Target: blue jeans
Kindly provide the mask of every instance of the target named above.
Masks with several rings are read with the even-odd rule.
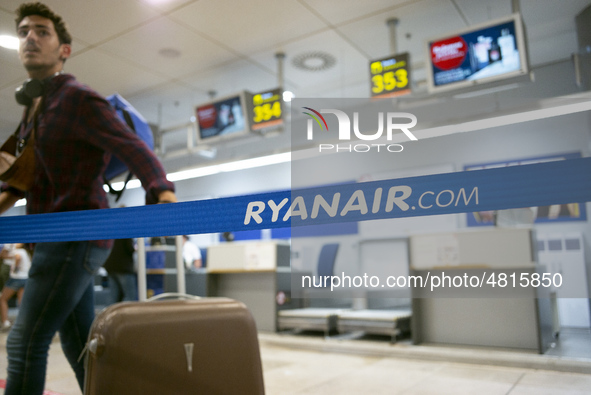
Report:
[[[137,277],[135,274],[121,273],[113,273],[108,275],[109,281],[109,287],[112,288],[111,294],[112,296],[112,303],[115,303],[123,301],[138,301],[137,290]]]
[[[41,243],[36,245],[30,270],[22,301],[16,321],[7,339],[8,375],[5,395],[24,394],[31,395],[42,394],[44,389],[49,347],[56,332],[59,332],[62,349],[74,371],[81,389],[84,384],[84,358],[79,358],[85,346],[90,328],[94,318],[94,275],[107,258],[110,251],[96,246],[87,241],[78,242]]]

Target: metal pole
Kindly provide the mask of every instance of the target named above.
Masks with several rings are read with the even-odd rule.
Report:
[[[137,239],[137,251],[138,267],[137,271],[138,289],[138,298],[140,302],[147,300],[147,288],[146,265],[146,258],[145,239],[142,237]]]
[[[397,54],[397,36],[396,32],[397,26],[399,22],[398,18],[391,18],[386,21],[386,23],[389,29],[390,41],[390,50],[391,54]]]
[[[181,294],[186,294],[185,273],[185,269],[183,257],[183,236],[175,236],[176,252],[176,258],[177,280],[177,292]]]
[[[285,54],[281,52],[279,52],[275,54],[275,58],[277,59],[277,66],[278,72],[277,70],[278,81],[278,85],[282,90],[284,86],[284,66],[283,62],[285,58]]]
[[[162,146],[162,134],[160,130],[159,126],[152,124],[148,125],[150,126],[154,139],[154,143],[155,151],[158,153],[163,153],[164,151],[163,147]]]
[[[157,146],[159,150],[160,154],[164,155],[166,150],[165,149],[164,143],[161,132],[160,133],[160,128],[162,124],[162,104],[158,102],[157,111],[157,134],[156,132],[157,140]]]
[[[574,66],[575,82],[577,87],[581,88],[582,86],[582,79],[580,63],[580,56],[578,52],[572,54],[572,58]]]
[[[189,151],[193,150],[195,148],[194,146],[193,131],[194,129],[193,124],[190,124],[187,128],[187,147]]]

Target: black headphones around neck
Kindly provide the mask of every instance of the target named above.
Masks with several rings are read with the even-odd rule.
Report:
[[[51,76],[41,80],[39,79],[29,79],[24,82],[20,87],[16,89],[15,94],[15,98],[18,104],[25,106],[31,106],[33,99],[44,95],[47,91],[48,86],[50,81],[57,75],[61,74],[61,71]]]

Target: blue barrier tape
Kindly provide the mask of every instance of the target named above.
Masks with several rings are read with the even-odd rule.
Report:
[[[66,241],[177,235],[264,229],[404,217],[448,214],[591,201],[591,157],[554,162],[379,181],[275,192],[217,199],[148,206],[7,217],[0,218],[0,243]]]

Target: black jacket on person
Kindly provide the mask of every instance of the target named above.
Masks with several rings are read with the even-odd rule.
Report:
[[[133,258],[134,248],[133,239],[116,239],[115,241],[110,255],[103,266],[109,274],[131,274],[135,273],[134,268],[134,262]]]

